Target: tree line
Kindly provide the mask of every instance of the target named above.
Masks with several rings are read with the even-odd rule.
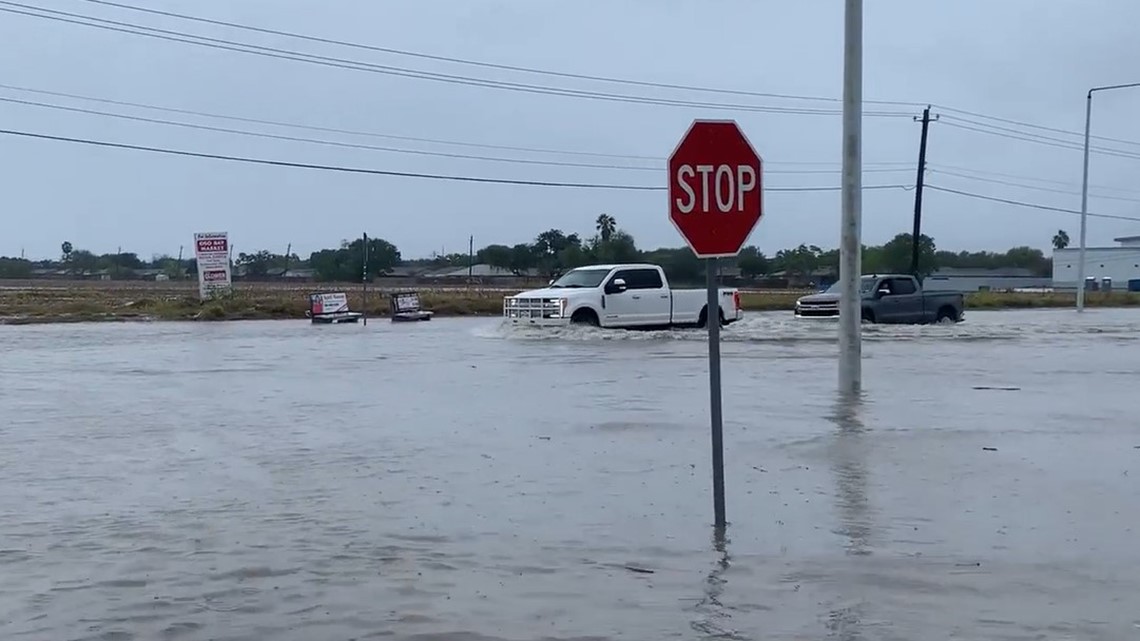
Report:
[[[239,254],[231,261],[236,273],[245,278],[263,279],[283,276],[288,270],[311,269],[316,280],[334,282],[354,282],[390,275],[399,267],[419,268],[424,270],[467,267],[470,263],[485,264],[510,275],[552,277],[571,268],[594,263],[650,262],[660,264],[675,282],[695,282],[704,278],[704,264],[686,247],[640,250],[631,234],[619,227],[613,215],[599,214],[593,232],[588,237],[554,228],[539,233],[532,242],[511,245],[490,244],[472,254],[456,253],[412,260],[404,259],[396,245],[382,238],[369,236],[367,244],[367,266],[364,262],[365,246],[363,238],[342,241],[338,247],[313,251],[306,260],[294,253],[279,254],[266,250]],[[80,276],[100,272],[114,279],[138,277],[140,271],[151,270],[172,279],[196,276],[196,262],[159,254],[148,261],[129,251],[98,255],[63,242],[59,260],[29,261],[19,258],[0,257],[0,278],[30,278],[38,267]],[[754,246],[745,247],[736,259],[723,262],[747,280],[776,279],[811,283],[839,272],[839,251],[806,244],[767,255]],[[1042,277],[1052,275],[1052,261],[1042,250],[1025,245],[1002,252],[941,251],[930,236],[921,235],[918,270],[921,277],[943,268],[1025,268]],[[904,233],[879,246],[863,245],[862,262],[865,273],[910,272],[912,248],[911,235]],[[1053,238],[1054,248],[1068,246],[1068,234],[1061,229]]]

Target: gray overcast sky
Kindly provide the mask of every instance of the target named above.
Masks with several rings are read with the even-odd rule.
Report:
[[[317,66],[171,42],[0,12],[0,65],[3,84],[246,117],[422,138],[660,158],[660,172],[534,165],[412,155],[216,133],[0,102],[1,128],[216,153],[412,172],[559,181],[664,185],[664,161],[693,117],[736,118],[766,160],[766,187],[838,186],[840,116],[681,108],[530,94]],[[525,242],[547,227],[590,234],[597,214],[607,211],[645,247],[684,244],[667,220],[665,193],[489,185],[267,167],[0,136],[3,185],[0,254],[54,257],[63,239],[90,250],[175,254],[198,231],[228,230],[237,251],[293,249],[303,255],[365,231],[392,240],[408,258],[466,249],[468,234],[478,245]],[[142,6],[384,47],[558,71],[760,92],[836,97],[842,92],[842,0],[595,0],[591,2],[438,0],[413,2],[265,0],[120,0]],[[1140,82],[1139,3],[1132,0],[1024,0],[932,2],[865,0],[865,99],[929,103],[1076,132],[1083,128],[1084,93],[1091,85]],[[1081,154],[1041,136],[1079,146],[1082,138],[935,108],[943,119],[930,127],[928,184],[1068,209],[1079,209]],[[17,0],[23,4],[310,53],[480,78],[651,97],[835,111],[838,103],[685,92],[478,68],[321,44],[134,12],[78,0]],[[923,227],[943,249],[1004,249],[1020,243],[1046,247],[1058,227],[1077,239],[1079,217],[927,191]],[[0,96],[246,130],[429,151],[579,163],[654,166],[654,161],[509,151],[277,128],[2,90]],[[803,242],[834,247],[839,231],[839,193],[767,193],[765,215],[750,241],[768,253]],[[864,118],[864,184],[913,184],[919,127],[909,116]],[[1126,156],[1093,155],[1091,212],[1140,217],[1140,143],[1094,141]],[[909,229],[914,191],[866,191],[863,229],[866,243],[878,243]],[[1097,95],[1093,134],[1140,142],[1140,88]],[[1140,223],[1090,217],[1090,245],[1140,231]],[[920,107],[868,105],[865,110],[919,113]],[[1034,185],[1039,189],[986,182],[995,180]]]

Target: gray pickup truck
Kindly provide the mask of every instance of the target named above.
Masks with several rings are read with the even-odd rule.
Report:
[[[889,274],[863,276],[860,283],[863,321],[872,323],[921,324],[940,322],[960,322],[964,316],[964,298],[962,294],[950,292],[927,293],[923,291],[917,279],[911,275]],[[840,285],[836,283],[823,292],[802,297],[795,302],[795,316],[801,318],[824,317],[837,317],[839,313]]]

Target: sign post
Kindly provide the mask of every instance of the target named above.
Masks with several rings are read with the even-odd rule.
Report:
[[[762,160],[734,121],[714,120],[695,120],[669,158],[669,217],[696,256],[706,260],[707,305],[704,317],[708,332],[710,408],[715,528],[722,529],[726,526],[723,445],[723,427],[720,359],[720,298],[718,284],[718,258],[737,256],[763,213]]]

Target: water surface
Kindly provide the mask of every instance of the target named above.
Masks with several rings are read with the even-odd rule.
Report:
[[[972,312],[957,326],[867,327],[864,342],[866,397],[857,407],[836,403],[835,323],[756,313],[723,333],[728,540],[718,545],[712,533],[706,349],[703,333],[505,330],[493,319],[314,327],[304,322],[110,324],[0,327],[0,436],[0,639],[64,639],[442,639],[472,641],[550,639],[1127,639],[1140,635],[1140,516],[1140,421],[1136,421],[1140,312],[1096,311]]]

